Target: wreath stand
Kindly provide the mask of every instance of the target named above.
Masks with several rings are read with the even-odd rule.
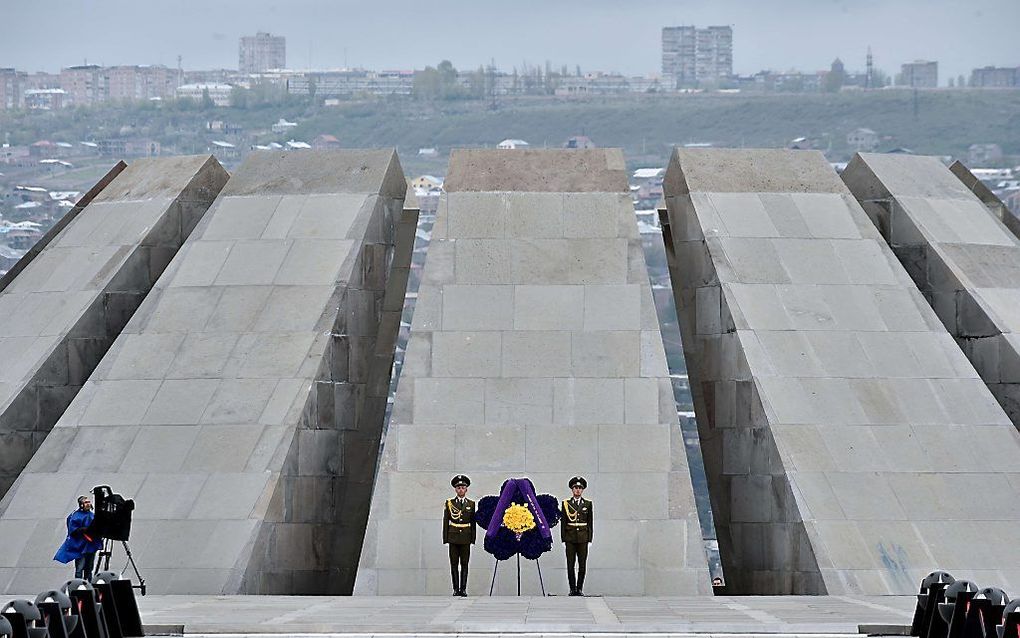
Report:
[[[541,589],[543,597],[547,596],[542,575],[540,564],[540,561],[537,557],[534,561],[536,565],[540,582]],[[494,564],[493,574],[490,586],[489,596],[493,596],[494,585],[499,564],[501,561],[497,558]],[[517,557],[517,596],[521,596],[520,555],[518,552]]]

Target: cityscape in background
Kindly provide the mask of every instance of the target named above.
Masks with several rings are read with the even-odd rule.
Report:
[[[863,45],[859,66],[836,59],[823,71],[763,70],[747,76],[733,73],[733,50],[739,41],[730,25],[682,25],[662,27],[660,71],[637,77],[550,63],[500,68],[494,63],[460,71],[447,61],[420,69],[288,69],[286,36],[262,32],[237,39],[238,68],[195,70],[159,65],[72,65],[56,73],[34,72],[0,66],[0,114],[39,114],[40,138],[12,140],[20,132],[0,125],[0,273],[7,269],[54,224],[112,159],[204,152],[211,153],[227,166],[236,166],[248,152],[259,150],[294,150],[348,146],[337,131],[299,139],[299,118],[276,117],[257,126],[215,112],[239,113],[255,107],[303,105],[314,112],[357,104],[450,104],[476,102],[493,111],[508,100],[588,102],[594,99],[683,99],[702,95],[747,96],[877,93],[913,91],[916,111],[917,91],[948,92],[964,89],[1020,89],[1020,66],[988,66],[971,70],[970,77],[940,78],[937,60],[899,61],[893,74],[886,71]],[[78,140],[45,134],[47,114],[80,113],[101,123],[104,108],[137,109],[138,120],[163,110],[209,114],[199,132],[183,123],[156,136],[144,126],[96,127]],[[895,135],[858,125],[839,135],[828,132],[810,132],[782,141],[787,148],[822,150],[839,169],[851,153],[862,151],[913,152],[896,144]],[[1015,213],[1020,213],[1020,171],[1013,170],[1020,157],[1009,155],[996,140],[973,140],[962,158]],[[442,181],[442,158],[449,149],[423,146],[411,149],[414,163],[430,170],[411,181],[426,213],[436,200]],[[631,184],[638,210],[654,209],[661,194],[661,173],[652,154],[628,158],[635,171]],[[560,140],[541,140],[541,145],[588,149],[599,144],[581,128]],[[516,148],[538,145],[538,141],[508,137],[494,146]],[[711,146],[712,142],[699,141],[688,144]]]
[[[753,92],[810,92],[888,88],[1015,88],[1020,86],[1020,66],[988,66],[971,70],[970,76],[949,77],[940,82],[937,60],[901,61],[892,75],[875,65],[869,48],[862,55],[863,68],[849,70],[838,57],[828,69],[813,71],[789,70],[763,70],[750,75],[738,75],[733,72],[734,31],[729,25],[702,27],[680,25],[662,28],[660,73],[635,76],[551,64],[498,69],[494,62],[474,69],[456,71],[454,84],[468,96],[552,95],[557,96],[686,92],[715,90]],[[0,109],[50,110],[125,101],[157,101],[177,99],[210,100],[216,107],[237,106],[239,90],[250,90],[257,86],[273,86],[291,95],[314,97],[325,101],[361,97],[415,96],[424,92],[430,69],[366,69],[360,68],[288,69],[285,36],[261,32],[238,39],[238,69],[187,70],[159,65],[126,65],[106,67],[94,64],[67,66],[58,73],[36,72],[0,67]]]

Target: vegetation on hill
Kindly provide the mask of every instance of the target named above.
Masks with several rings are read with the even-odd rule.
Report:
[[[547,98],[442,101],[397,98],[347,102],[327,108],[320,101],[288,97],[273,99],[253,94],[235,102],[246,107],[212,108],[188,101],[138,105],[113,105],[48,113],[0,113],[0,141],[25,145],[41,139],[73,142],[114,137],[144,137],[160,141],[166,153],[207,152],[210,142],[222,134],[207,130],[207,122],[219,120],[243,131],[237,145],[296,139],[310,141],[319,134],[335,134],[346,147],[399,147],[406,166],[418,164],[441,173],[449,148],[494,145],[504,138],[523,138],[536,147],[558,147],[572,135],[587,135],[599,146],[622,146],[633,163],[664,162],[673,144],[710,143],[717,146],[782,147],[801,136],[836,162],[851,156],[845,135],[858,127],[874,129],[880,137],[879,150],[904,147],[923,154],[964,156],[970,143],[998,143],[1007,154],[1020,155],[1020,90],[955,90],[929,91],[889,90],[810,94],[727,94],[647,95],[579,100]],[[300,124],[283,134],[272,134],[268,128],[281,117]],[[438,147],[441,157],[429,161],[413,157],[419,147]]]

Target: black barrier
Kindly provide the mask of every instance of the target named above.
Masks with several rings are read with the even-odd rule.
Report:
[[[32,601],[20,599],[11,601],[4,606],[1,614],[10,624],[12,638],[48,638],[48,632],[43,622],[41,612]]]
[[[94,576],[92,581],[102,603],[110,632],[110,638],[140,638],[145,636],[131,581],[114,572],[104,571]],[[113,630],[116,623],[117,629]]]
[[[106,625],[101,606],[96,598],[94,589],[88,581],[81,579],[72,579],[63,585],[61,590],[69,596],[72,601],[72,613],[78,616],[86,638],[109,638]]]
[[[48,630],[49,638],[81,638],[81,632],[75,633],[79,625],[79,618],[71,614],[72,600],[65,593],[55,590],[49,590],[38,595],[35,600],[35,604],[42,614],[44,623]]]
[[[92,581],[96,597],[101,606],[106,623],[108,638],[123,638],[123,634],[119,618],[117,606],[110,588],[109,582],[110,578],[98,578],[98,574]],[[108,575],[112,572],[101,572],[101,575]]]
[[[966,625],[964,631],[965,638],[996,638],[995,628],[1002,620],[1002,613],[1010,598],[1003,590],[993,587],[987,587],[980,590],[971,601],[967,615]]]
[[[958,580],[946,588],[944,596],[945,601],[938,604],[939,615],[946,625],[946,632],[944,636],[929,636],[929,638],[964,638],[964,630],[966,623],[967,614],[971,601],[978,592],[978,587],[970,581],[964,580]]]
[[[996,627],[997,638],[1020,638],[1020,597],[1011,601],[1004,609],[1002,623]]]
[[[917,602],[912,622],[910,635],[917,638],[926,638],[929,633],[933,617],[937,615],[937,604],[942,601],[942,596],[946,587],[954,582],[955,578],[951,574],[941,571],[936,571],[931,573],[922,580],[917,598]]]

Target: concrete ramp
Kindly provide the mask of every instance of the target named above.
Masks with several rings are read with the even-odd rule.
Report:
[[[994,192],[975,176],[961,161],[957,160],[950,165],[949,169],[986,207],[1015,236],[1020,238],[1020,219],[996,196]]]
[[[935,157],[857,154],[844,173],[844,181],[861,202],[923,294],[1014,423],[1020,429],[1020,241],[1000,220],[1016,220],[1008,210],[994,210],[995,197],[989,191],[983,200],[976,181],[970,188]]]
[[[1015,478],[1020,436],[907,275],[866,214],[820,153],[799,151],[676,150],[665,179],[668,226],[664,234],[722,558],[730,592],[746,594],[912,594],[923,575],[937,568],[974,581],[1020,589],[1020,552],[1014,539],[1020,515],[1020,483]]]
[[[708,593],[710,584],[686,458],[621,152],[616,150],[578,151],[498,151],[454,151],[433,231],[375,489],[354,593],[372,595],[451,594],[448,554],[442,542],[442,510],[454,473],[470,475],[472,499],[497,493],[506,477],[529,476],[539,491],[565,497],[570,476],[585,475],[595,507],[597,532],[590,551],[585,591],[608,595],[670,595]],[[564,552],[557,527],[552,551],[540,560],[547,590],[558,595],[567,593]],[[494,560],[477,543],[471,555],[470,593],[488,593]],[[495,594],[516,594],[516,566],[504,563],[495,582]],[[521,561],[522,593],[541,592],[534,563]]]
[[[70,572],[50,559],[64,535],[63,519],[74,506],[74,496],[102,483],[137,501],[130,545],[153,593],[342,593],[350,588],[360,542],[353,550],[339,540],[367,516],[367,494],[359,504],[345,477],[372,470],[377,452],[357,445],[364,430],[381,427],[392,352],[401,299],[393,312],[383,299],[392,260],[407,259],[393,254],[406,185],[394,151],[254,153],[245,160],[0,505],[0,592],[41,592],[65,581]],[[118,548],[113,561],[119,570],[125,558]],[[413,219],[404,234],[413,236]]]
[[[137,160],[128,169],[120,162],[0,281],[0,498],[4,495],[85,382],[227,180],[227,173],[210,155]]]

